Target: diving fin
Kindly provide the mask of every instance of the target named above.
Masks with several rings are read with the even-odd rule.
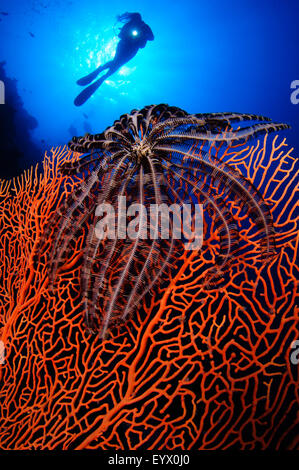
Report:
[[[101,78],[86,88],[78,95],[74,101],[75,106],[80,106],[86,102],[93,94],[103,82],[105,79],[106,78],[102,77]]]
[[[78,80],[77,81],[76,83],[81,86],[85,86],[92,82],[98,75],[101,71],[103,71],[106,67],[101,66],[94,70],[94,71]]]

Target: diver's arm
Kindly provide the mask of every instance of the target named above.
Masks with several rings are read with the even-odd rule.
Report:
[[[130,30],[132,27],[132,22],[128,22],[130,23],[125,24],[121,29],[118,35],[119,38],[122,39],[126,39],[128,37]]]
[[[146,24],[145,23],[145,27],[144,32],[146,35],[147,40],[151,41],[154,40],[154,35],[150,27]]]

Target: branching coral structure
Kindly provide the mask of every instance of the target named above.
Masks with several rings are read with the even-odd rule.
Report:
[[[137,449],[194,450],[239,449],[298,449],[298,363],[292,359],[294,342],[298,337],[298,311],[295,306],[297,277],[296,266],[297,233],[295,213],[296,199],[296,159],[284,139],[265,137],[252,143],[232,143],[220,152],[221,142],[213,146],[220,159],[242,174],[261,193],[273,220],[275,251],[265,264],[261,258],[255,225],[232,199],[229,208],[236,221],[243,250],[236,253],[223,280],[214,284],[205,284],[206,276],[217,258],[221,242],[215,218],[208,216],[205,223],[204,244],[199,251],[183,251],[164,273],[163,282],[146,295],[127,321],[111,328],[107,337],[103,339],[97,334],[91,335],[85,326],[80,277],[85,242],[89,227],[88,222],[71,242],[67,255],[57,268],[55,283],[50,281],[48,267],[55,241],[56,211],[82,183],[81,175],[70,178],[59,171],[61,164],[75,164],[81,156],[65,148],[55,148],[45,157],[43,173],[31,169],[17,179],[1,182],[0,193],[1,236],[0,240],[1,274],[0,336],[4,349],[1,359],[0,404],[0,449],[101,449],[106,450]],[[46,241],[43,235],[52,222],[53,230]]]

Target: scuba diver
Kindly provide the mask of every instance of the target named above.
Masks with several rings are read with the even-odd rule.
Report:
[[[117,17],[118,21],[125,23],[118,35],[120,39],[117,46],[114,58],[105,64],[98,67],[96,70],[80,79],[77,82],[78,85],[85,86],[93,82],[100,73],[106,69],[108,69],[107,73],[86,88],[78,95],[74,101],[75,106],[80,106],[86,102],[105,80],[135,56],[140,48],[144,48],[147,42],[155,39],[151,29],[142,19],[140,13],[131,13],[127,12]]]

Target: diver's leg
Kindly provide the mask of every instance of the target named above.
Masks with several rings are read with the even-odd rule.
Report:
[[[104,70],[110,67],[113,61],[110,61],[100,66],[95,70],[94,71],[78,80],[76,83],[81,86],[85,86],[92,82],[98,75],[100,73]]]
[[[103,76],[87,87],[78,95],[74,101],[75,106],[80,106],[86,102],[94,93],[97,90],[107,77],[113,74],[109,71]]]
[[[113,60],[111,60],[104,64],[100,66],[94,71],[78,80],[76,83],[81,86],[85,86],[92,82],[97,77],[99,73],[108,68],[110,69],[108,73],[103,80],[104,81],[109,76],[114,73],[123,65],[133,58],[136,54],[140,46],[135,46],[133,47],[128,45],[125,41],[121,40],[118,44],[116,50],[115,55]]]
[[[80,106],[86,102],[95,92],[106,79],[113,74],[123,65],[129,60],[136,55],[137,51],[138,51],[138,47],[134,48],[128,48],[120,54],[120,47],[118,47],[116,52],[115,57],[110,63],[108,72],[100,78],[86,88],[78,95],[74,101],[75,106]]]
[[[78,95],[74,101],[75,106],[80,106],[86,102],[95,92],[106,79],[114,73],[116,72],[117,68],[111,67],[110,67],[109,71],[99,79],[87,87]]]
[[[111,68],[115,69],[113,73],[128,62],[135,56],[139,49],[139,45],[135,45],[129,44],[123,40],[121,40],[118,44],[115,54],[114,58],[111,62],[110,67]]]

